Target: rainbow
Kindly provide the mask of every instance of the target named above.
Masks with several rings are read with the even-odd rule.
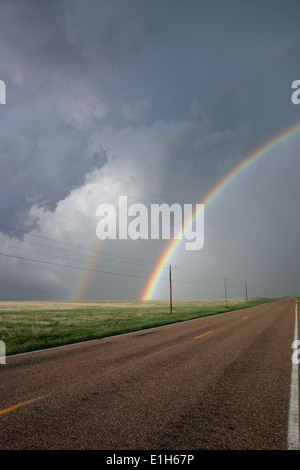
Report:
[[[282,144],[287,140],[291,138],[300,131],[300,124],[298,123],[285,130],[260,147],[250,155],[231,171],[214,186],[206,196],[202,202],[203,206],[206,208],[212,204],[221,194],[228,187],[245,171],[256,162],[272,151],[276,147]],[[182,231],[180,237],[171,240],[167,247],[161,256],[156,266],[151,274],[151,279],[147,284],[142,294],[141,299],[143,302],[151,299],[159,282],[159,278],[168,263],[169,264],[172,257],[184,239],[184,232]],[[194,213],[188,225],[189,229],[204,208],[201,206],[200,210]]]
[[[208,194],[203,202],[206,206],[216,199],[218,195],[224,188],[228,186],[233,179],[261,156],[286,139],[290,137],[299,130],[300,123],[289,130],[284,132],[256,152],[243,163],[228,175]],[[233,89],[247,80],[249,76],[255,74],[262,68],[276,60],[286,52],[290,48],[299,43],[299,38],[296,36],[287,39],[280,48],[275,50],[267,57],[257,63],[254,68],[246,72],[231,85],[224,90],[221,90],[219,94],[215,94],[210,104],[210,107],[214,105]],[[101,252],[99,249],[99,240],[96,240],[90,255],[88,257],[84,267],[75,285],[72,289],[70,297],[71,300],[82,300],[92,279],[93,274],[101,257]],[[154,272],[154,277],[160,274],[163,268],[179,245],[181,240],[176,240],[169,245],[161,257]],[[161,161],[167,153],[176,143],[175,137],[184,133],[186,126],[183,125],[180,130],[175,131],[175,135],[172,136],[165,151],[157,155],[156,159],[151,159],[151,166],[155,166],[155,161],[159,159]],[[156,285],[155,278],[152,283],[147,284],[142,296],[143,299],[149,299],[153,294]],[[201,111],[194,116],[197,118],[197,114],[201,115]],[[146,175],[148,166],[145,170]],[[197,215],[195,214],[193,221]]]
[[[93,247],[85,263],[82,273],[79,278],[73,289],[70,297],[72,301],[80,301],[84,299],[85,293],[92,280],[93,275],[94,275],[101,256],[101,252],[99,249],[99,244],[101,243],[98,239],[97,242]],[[96,252],[97,245],[99,251]]]

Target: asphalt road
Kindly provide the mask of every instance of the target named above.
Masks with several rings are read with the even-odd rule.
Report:
[[[55,349],[8,357],[5,365],[0,365],[0,449],[80,449],[130,450],[274,449],[287,450],[292,363],[292,347],[295,325],[295,299],[286,299],[256,307],[158,328]]]

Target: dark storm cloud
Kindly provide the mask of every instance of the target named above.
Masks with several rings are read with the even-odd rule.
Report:
[[[69,43],[62,21],[64,16],[61,2],[25,2],[6,2],[2,5],[1,26],[0,30],[1,72],[6,81],[8,100],[1,117],[0,172],[2,194],[0,208],[5,220],[13,225],[21,223],[33,202],[44,201],[52,208],[61,199],[67,196],[70,189],[83,183],[85,174],[97,166],[101,166],[104,162],[103,157],[90,156],[87,150],[89,137],[84,128],[78,129],[81,123],[68,118],[68,102],[81,98],[81,93],[89,88],[88,80],[83,73],[86,63],[74,46]]]
[[[299,109],[291,104],[291,82],[300,78],[298,61],[300,42],[298,23],[299,2],[224,0],[177,1],[169,0],[66,1],[13,0],[0,2],[0,77],[7,85],[7,104],[0,109],[0,203],[1,223],[21,228],[35,228],[42,234],[76,243],[94,243],[96,222],[95,209],[102,200],[114,202],[120,194],[129,194],[137,202],[195,203],[200,201],[218,182],[251,152],[299,119]],[[227,205],[208,216],[207,237],[204,251],[183,257],[182,262],[208,269],[219,278],[221,270],[228,270],[229,254],[241,253],[231,261],[232,275],[243,276],[245,271],[254,278],[259,261],[263,259],[263,278],[278,270],[275,254],[285,236],[290,213],[297,204],[298,186],[275,158],[268,167],[261,166],[262,176],[236,194]],[[44,297],[66,296],[72,290],[68,272],[34,266],[29,271],[6,260],[6,283],[19,285],[19,296]],[[125,245],[117,243],[110,247],[120,254],[125,249],[134,256],[144,257],[145,244]],[[298,161],[293,152],[286,152],[286,165],[296,174]],[[295,229],[285,256],[291,260],[297,237]],[[294,287],[295,268],[292,263],[290,278],[287,274],[289,262],[284,273]],[[284,223],[274,225],[276,210],[283,215]],[[152,258],[158,259],[161,251],[151,243]],[[247,207],[249,218],[244,224],[236,224],[244,218],[243,207]],[[25,242],[19,248],[36,249],[34,243]],[[136,296],[137,288],[132,284],[127,297]],[[247,204],[255,187],[255,204]],[[272,222],[266,224],[266,212],[273,215]],[[279,274],[272,277],[273,283],[280,282]],[[101,296],[96,287],[90,295]],[[284,188],[291,184],[293,189],[287,193]],[[105,295],[110,295],[109,286],[105,285]],[[243,267],[239,266],[238,258],[243,258]],[[7,284],[3,292],[10,293]],[[63,279],[67,285],[62,292]]]

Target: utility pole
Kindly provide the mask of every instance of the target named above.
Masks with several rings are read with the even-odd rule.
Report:
[[[177,268],[175,267],[172,268],[171,264],[170,263],[168,270],[169,268],[169,282],[170,298],[170,314],[172,314],[172,276],[171,272],[172,274],[172,269],[175,269]]]
[[[247,291],[247,281],[245,284],[245,292],[246,304],[248,300]]]
[[[225,294],[226,306],[227,308],[227,292],[226,281],[230,279],[225,277],[224,276],[224,280]]]

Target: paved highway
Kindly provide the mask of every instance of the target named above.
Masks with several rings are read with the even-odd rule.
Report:
[[[298,369],[292,374],[292,346],[295,336],[295,299],[286,299],[255,307],[162,327],[55,349],[8,357],[5,365],[0,365],[0,449],[90,449],[123,450],[280,449],[297,448],[299,438],[298,417]],[[297,380],[292,385],[291,377]]]

